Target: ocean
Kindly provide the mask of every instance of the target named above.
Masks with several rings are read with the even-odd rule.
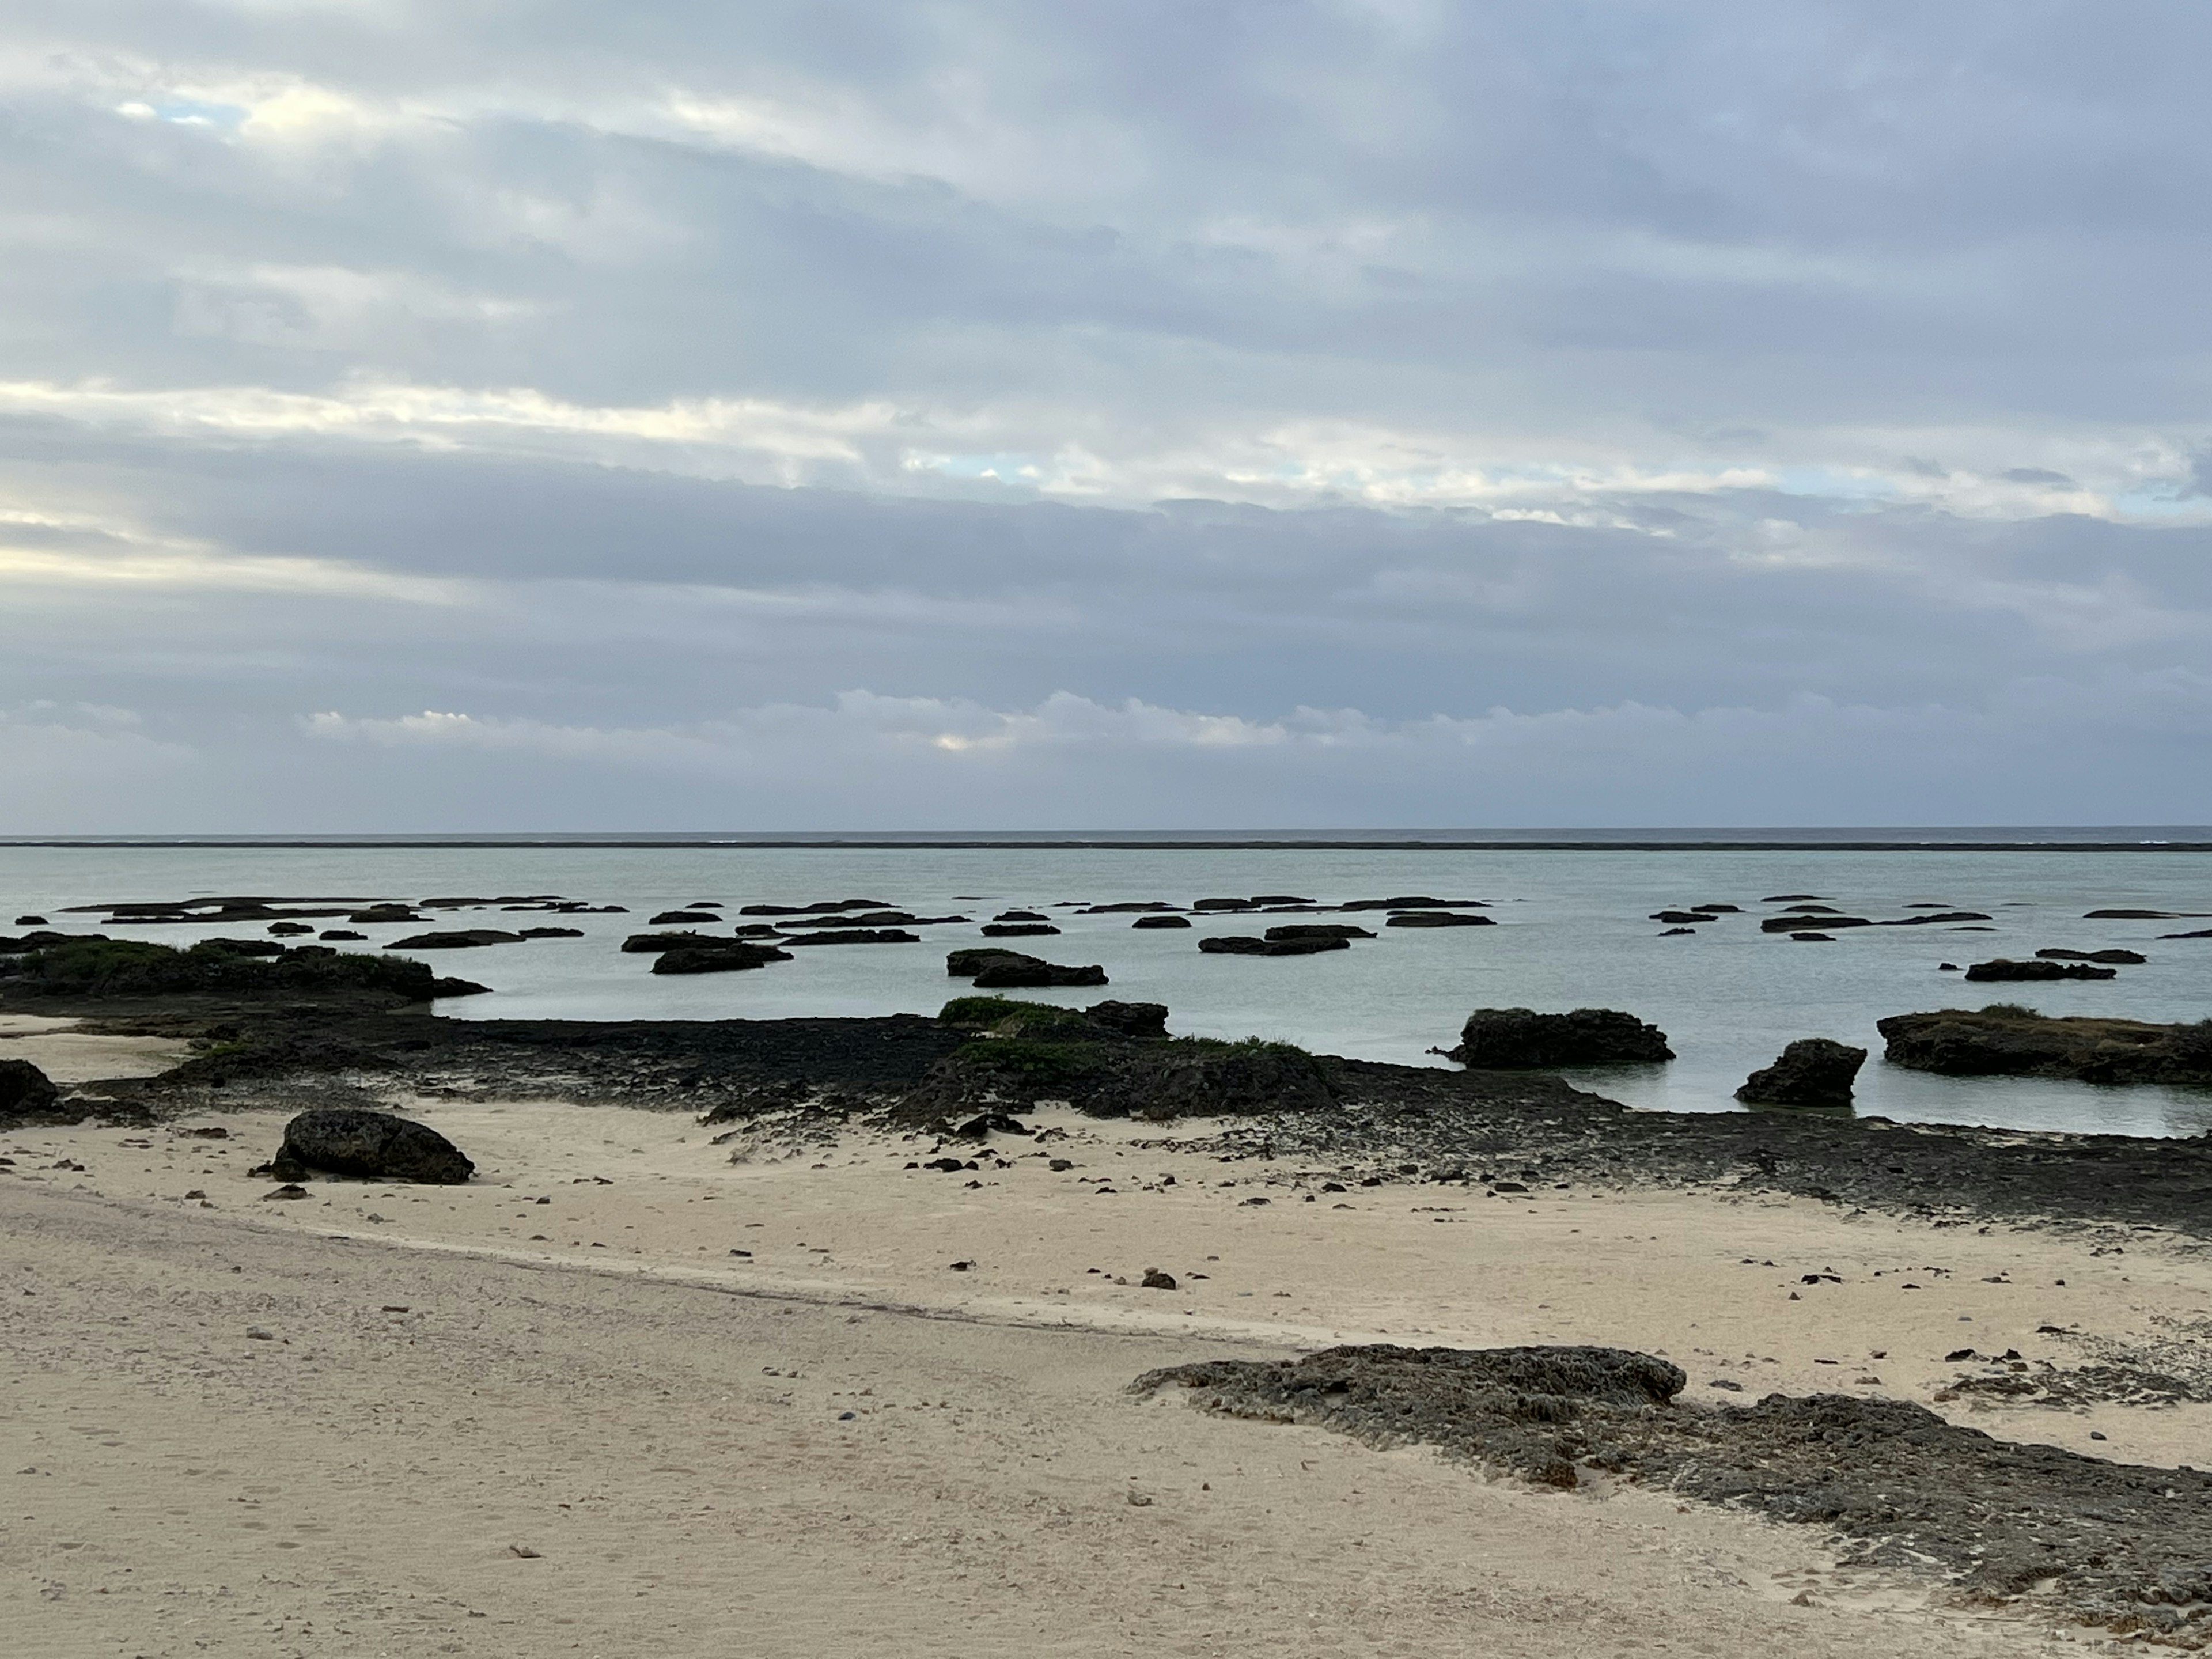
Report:
[[[222,894],[415,900],[440,896],[556,895],[629,912],[560,919],[586,937],[430,954],[440,970],[489,985],[492,994],[437,1005],[453,1018],[692,1019],[930,1013],[966,985],[946,976],[942,957],[1000,909],[1046,910],[1063,933],[1009,944],[1066,963],[1102,963],[1111,979],[1105,992],[1012,994],[1073,1003],[1103,996],[1166,1003],[1176,1035],[1279,1039],[1347,1056],[1433,1066],[1477,1006],[1619,1007],[1662,1027],[1680,1057],[1668,1066],[1571,1073],[1581,1085],[1638,1108],[1725,1112],[1741,1079],[1796,1036],[1829,1036],[1875,1051],[1858,1083],[1858,1111],[1899,1120],[2170,1137],[2212,1132],[2212,1090],[1938,1077],[1883,1065],[1875,1020],[1893,1013],[2006,1000],[2050,1012],[2167,1020],[2212,1018],[2212,940],[2160,937],[2212,925],[2212,832],[2159,830],[1517,833],[1261,838],[1203,846],[1175,837],[975,838],[961,846],[888,837],[806,845],[764,838],[161,844],[106,842],[0,843],[0,929],[22,913],[90,931],[97,921],[71,906]],[[920,927],[921,945],[815,947],[760,971],[692,977],[653,976],[650,958],[616,950],[656,911],[701,900],[792,904],[863,897],[923,915],[965,914],[971,922]],[[1133,931],[1128,915],[1077,915],[1079,904],[1291,894],[1324,903],[1413,894],[1487,901],[1495,927],[1386,929],[1348,951],[1290,959],[1200,955],[1196,940],[1208,933],[1258,933],[1261,918],[1200,916],[1190,931]],[[2057,947],[2136,949],[2150,961],[2094,983],[1968,985],[1938,967]],[[1758,928],[1774,896],[1800,893],[1869,918],[1902,917],[1914,903],[1987,912],[1982,932],[1937,926],[1838,929],[1832,944],[1801,943]],[[1650,912],[1717,902],[1742,910],[1673,937]],[[231,927],[98,925],[110,935],[182,943]],[[2199,914],[2199,921],[2087,921],[2084,912],[2111,907]],[[425,925],[364,925],[372,949]],[[458,912],[447,927],[501,925],[496,912]]]

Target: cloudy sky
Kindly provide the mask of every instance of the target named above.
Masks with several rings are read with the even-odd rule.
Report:
[[[0,832],[2207,823],[2212,820],[2212,7],[2171,0],[0,0]]]

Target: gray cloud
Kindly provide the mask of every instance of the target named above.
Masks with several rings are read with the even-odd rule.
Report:
[[[2200,90],[2212,21],[2191,7],[1442,3],[1438,2],[453,6],[25,1],[0,67],[0,753],[16,783],[0,827],[557,823],[1264,823],[2201,817],[2209,617],[2203,351]]]

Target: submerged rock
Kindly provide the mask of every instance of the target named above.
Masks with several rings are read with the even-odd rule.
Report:
[[[312,1170],[362,1178],[433,1184],[462,1184],[474,1173],[474,1164],[447,1139],[428,1126],[390,1114],[360,1108],[319,1109],[298,1115],[287,1124],[283,1144],[273,1161],[258,1171],[287,1182],[299,1181]]]
[[[1772,1066],[1753,1073],[1735,1097],[1746,1103],[1783,1105],[1827,1105],[1850,1103],[1856,1077],[1868,1056],[1868,1050],[1826,1038],[1809,1038],[1790,1042]]]
[[[1526,1008],[1476,1009],[1464,1024],[1460,1042],[1447,1056],[1474,1069],[1509,1069],[1656,1063],[1674,1059],[1664,1032],[1626,1012],[1590,1007],[1561,1013],[1541,1013]]]

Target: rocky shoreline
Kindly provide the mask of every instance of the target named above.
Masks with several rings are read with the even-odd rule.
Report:
[[[220,988],[154,996],[8,994],[0,1006],[82,1018],[91,1032],[191,1038],[196,1056],[162,1075],[82,1085],[42,1109],[41,1119],[156,1121],[193,1111],[377,1106],[395,1098],[544,1098],[689,1113],[710,1122],[741,1122],[767,1115],[829,1127],[864,1118],[951,1130],[969,1116],[1060,1099],[1098,1115],[1219,1120],[1217,1155],[1297,1159],[1313,1184],[1437,1184],[1504,1195],[1544,1187],[1703,1188],[1784,1194],[1960,1225],[2004,1221],[2165,1229],[2192,1239],[2212,1239],[2212,1137],[2173,1140],[1917,1125],[1805,1109],[1713,1114],[1638,1111],[1534,1070],[1444,1070],[1316,1055],[1284,1045],[1134,1036],[1070,1010],[1015,1002],[1012,1029],[984,1033],[973,1022],[918,1017],[696,1021],[450,1020],[382,986],[330,985],[244,992]]]

